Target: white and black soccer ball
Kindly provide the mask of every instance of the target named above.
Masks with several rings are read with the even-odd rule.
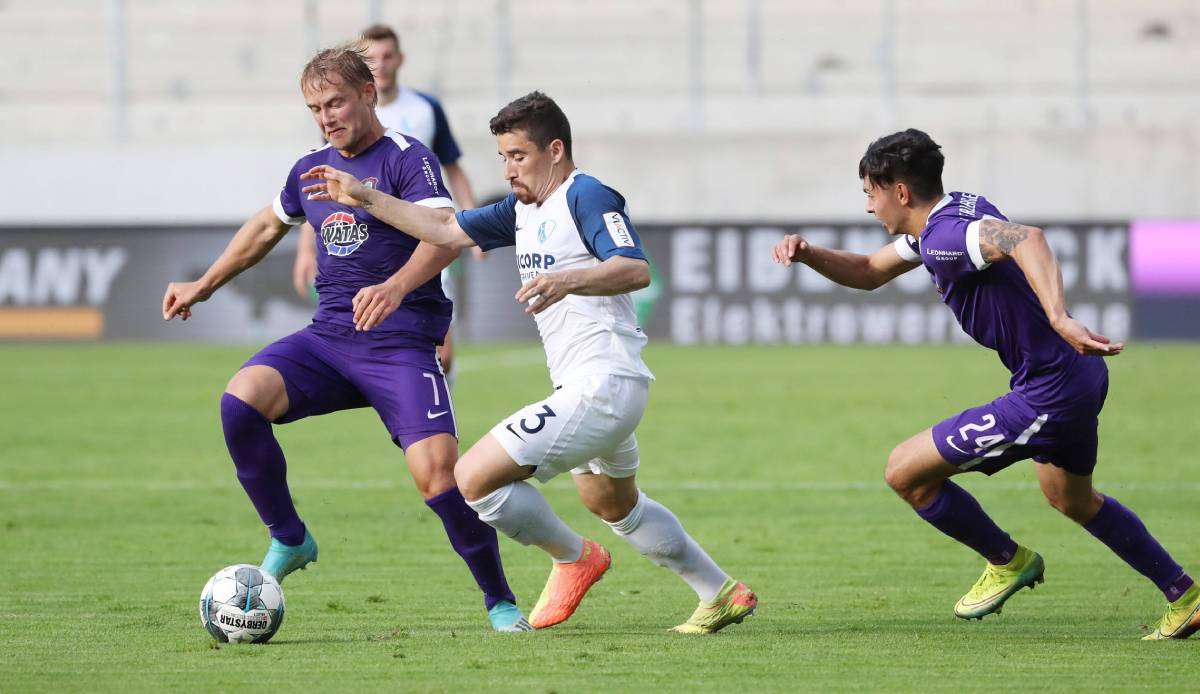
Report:
[[[254,565],[240,564],[227,567],[216,573],[205,585],[200,596],[199,611],[202,625],[218,642],[249,643],[267,642],[278,630],[284,618],[284,598],[281,586],[275,578]]]

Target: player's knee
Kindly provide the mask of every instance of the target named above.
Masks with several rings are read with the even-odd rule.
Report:
[[[1053,508],[1069,518],[1081,524],[1086,523],[1094,517],[1099,508],[1101,501],[1094,492],[1084,495],[1069,495],[1056,490],[1044,492],[1047,501]]]
[[[228,441],[237,441],[248,435],[252,435],[264,425],[265,419],[260,412],[235,395],[225,391],[220,398],[220,411],[223,431]]]
[[[253,408],[269,421],[274,421],[286,413],[288,406],[288,399],[282,376],[270,367],[255,365],[239,370],[227,384],[225,391]]]
[[[913,476],[909,473],[907,464],[908,460],[903,450],[903,446],[901,445],[893,449],[889,456],[884,474],[885,481],[889,487],[902,497],[913,485]]]
[[[453,467],[453,477],[460,492],[467,501],[476,501],[493,491],[479,466],[470,458],[464,457]]]
[[[635,494],[632,499],[617,495],[601,497],[583,497],[582,500],[586,508],[606,523],[616,523],[628,517],[637,503],[637,495]]]

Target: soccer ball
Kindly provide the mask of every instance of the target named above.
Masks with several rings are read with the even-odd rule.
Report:
[[[199,601],[200,620],[205,629],[219,642],[248,643],[260,643],[268,641],[278,630],[284,618],[284,598],[281,586],[275,578],[253,565],[239,564],[220,569],[204,586]]]

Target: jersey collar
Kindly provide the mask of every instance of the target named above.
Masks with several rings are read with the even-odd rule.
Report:
[[[922,233],[918,236],[923,235],[924,230],[928,229],[930,219],[939,211],[953,202],[952,194],[945,194],[939,201],[930,211],[922,230]]]

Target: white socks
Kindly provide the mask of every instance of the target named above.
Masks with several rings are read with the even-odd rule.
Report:
[[[677,518],[670,510],[640,492],[638,501],[627,517],[619,521],[607,524],[618,534],[652,562],[672,570],[694,589],[701,601],[711,603],[729,577],[686,532]]]
[[[573,562],[579,559],[583,550],[583,538],[568,527],[553,511],[543,496],[531,485],[523,481],[517,481],[502,487],[475,501],[467,501],[468,505],[478,513],[481,520],[523,545],[535,545],[543,549],[557,562]]]
[[[627,518],[608,524],[612,530],[654,563],[674,572],[693,588],[701,601],[712,602],[729,577],[686,532],[677,518],[670,510],[639,492],[639,499]],[[523,480],[502,487],[476,501],[467,502],[479,515],[481,520],[523,545],[535,545],[545,550],[557,562],[574,562],[582,555],[583,538],[567,526],[553,511],[541,493]]]

